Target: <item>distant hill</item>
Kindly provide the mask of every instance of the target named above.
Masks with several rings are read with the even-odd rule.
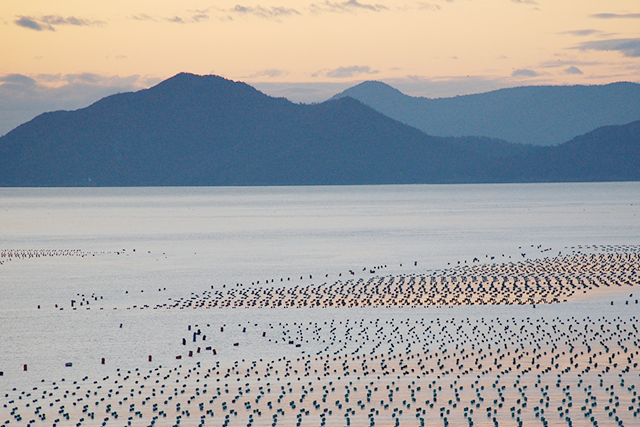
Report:
[[[557,145],[602,126],[624,124],[640,119],[640,84],[630,83],[616,83],[598,86],[534,86],[505,89],[480,94],[434,99],[409,96],[382,82],[368,81],[348,89],[332,98],[337,99],[347,96],[357,99],[387,116],[420,129],[428,134],[438,136],[483,136],[500,139],[511,142],[538,145]]]
[[[561,181],[566,182],[629,181],[640,181],[640,120],[624,125],[606,126],[577,137],[566,143],[557,146],[543,147],[532,151],[525,156],[498,162],[496,169],[499,173],[493,177],[498,181],[505,180],[519,182]]]
[[[312,105],[299,105],[282,98],[272,98],[245,84],[214,76],[199,76],[182,73],[147,90],[107,97],[84,109],[46,113],[18,127],[0,139],[0,186],[176,186],[393,184],[619,180],[639,180],[636,164],[640,164],[638,124],[604,128],[557,147],[534,147],[479,137],[447,138],[429,136],[417,129],[396,121],[349,97]]]

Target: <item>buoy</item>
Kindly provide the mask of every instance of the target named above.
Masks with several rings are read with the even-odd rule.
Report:
[[[216,355],[217,354],[216,349],[213,349],[212,351],[213,355]]]
[[[183,356],[179,355],[175,357],[177,358],[175,359],[179,359],[178,360],[183,358],[181,357]]]
[[[23,371],[27,371],[27,364],[24,364],[23,367]]]
[[[104,365],[105,363],[105,359],[103,356],[101,359],[101,364]]]
[[[149,355],[148,357],[148,361],[151,362],[152,360],[152,355]]]
[[[193,352],[194,351],[190,350],[188,356],[191,357],[193,356]]]
[[[72,362],[66,362],[65,365],[65,367],[72,367]]]

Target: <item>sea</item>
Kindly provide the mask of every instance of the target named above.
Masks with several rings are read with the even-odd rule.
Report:
[[[198,298],[207,293],[262,286],[285,287],[363,279],[380,276],[420,274],[477,263],[501,263],[601,249],[610,245],[640,245],[640,182],[596,183],[361,186],[101,188],[0,188],[0,393],[16,387],[26,389],[41,382],[70,381],[114,375],[118,370],[132,370],[181,363],[212,362],[203,355],[177,360],[193,331],[226,328],[228,335],[216,334],[217,362],[225,363],[243,359],[274,358],[327,351],[315,345],[291,347],[256,339],[260,333],[308,324],[351,319],[460,316],[485,316],[487,308],[461,307],[447,308],[271,309],[162,309],[163,305]],[[527,315],[530,308],[494,307],[492,314],[507,317]],[[588,312],[594,307],[575,305],[575,313]]]

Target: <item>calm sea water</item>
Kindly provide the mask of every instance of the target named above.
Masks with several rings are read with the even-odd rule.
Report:
[[[581,245],[640,244],[640,183],[601,183],[593,184],[453,185],[323,187],[0,189],[0,249],[74,249],[86,256],[61,256],[5,260],[0,267],[0,372],[0,390],[46,380],[108,374],[117,367],[128,369],[145,365],[148,355],[153,355],[153,363],[174,363],[189,325],[249,327],[248,333],[216,338],[221,358],[228,360],[315,350],[252,346],[258,333],[278,323],[360,316],[442,316],[444,311],[378,310],[211,310],[173,311],[140,309],[211,290],[238,286],[299,285],[375,275],[410,274],[470,263],[475,256],[484,262],[498,262],[550,255],[578,250]],[[90,298],[91,305],[71,310],[71,301]],[[471,315],[473,308],[448,310],[449,315]],[[510,316],[513,309],[505,306],[494,310]],[[240,339],[243,345],[234,350],[230,342]],[[73,362],[73,368],[63,367],[68,360]],[[21,370],[24,363],[30,367],[26,373]],[[104,356],[108,364],[96,363]]]

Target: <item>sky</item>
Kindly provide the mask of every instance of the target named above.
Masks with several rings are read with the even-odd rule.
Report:
[[[105,2],[81,0],[2,0],[0,7],[0,135],[45,111],[82,108],[109,94],[147,88],[178,73],[214,74],[248,83],[270,95],[286,97],[295,102],[320,102],[343,90],[365,80],[381,80],[412,96],[448,97],[523,85],[591,85],[625,81],[640,82],[640,1],[636,0],[293,0],[112,0]]]

